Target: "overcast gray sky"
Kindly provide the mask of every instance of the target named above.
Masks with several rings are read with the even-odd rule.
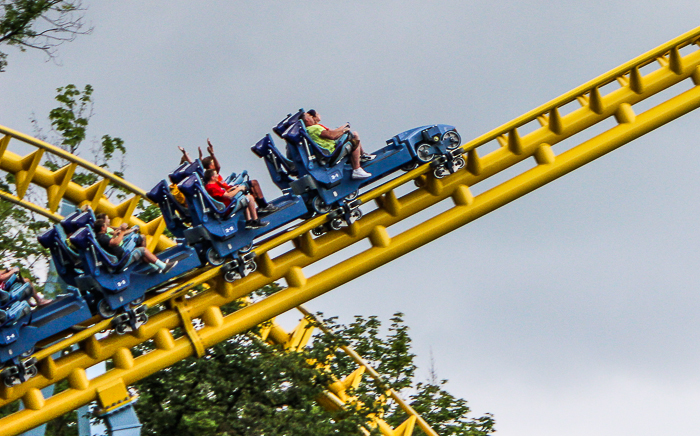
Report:
[[[282,117],[300,107],[319,109],[327,126],[351,121],[368,149],[378,148],[395,133],[426,123],[455,124],[465,140],[479,135],[699,25],[698,1],[465,1],[243,2],[85,1],[94,32],[60,48],[61,67],[45,61],[40,53],[10,51],[8,72],[0,74],[0,124],[31,134],[30,114],[43,118],[54,105],[55,88],[70,83],[95,86],[96,111],[90,136],[122,136],[129,150],[127,179],[147,190],[177,164],[177,145],[193,149],[211,137],[226,171],[246,168],[258,176],[270,197],[278,193],[266,178],[264,165],[248,149]],[[422,377],[427,377],[431,349],[439,377],[449,379],[449,391],[468,400],[475,413],[494,412],[499,433],[518,436],[695,434],[700,426],[700,326],[698,194],[700,179],[699,112],[690,114],[461,229],[308,304],[309,308],[350,321],[355,314],[376,314],[387,320],[394,311],[403,311],[410,326]]]

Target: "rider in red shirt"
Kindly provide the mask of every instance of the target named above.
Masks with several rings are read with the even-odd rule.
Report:
[[[245,211],[246,222],[245,227],[248,229],[255,229],[267,226],[270,223],[259,220],[256,205],[255,198],[250,194],[246,192],[246,187],[242,185],[237,185],[232,187],[220,180],[218,173],[215,169],[207,169],[204,174],[205,190],[216,200],[221,202],[227,207],[238,192],[243,192],[247,200]]]

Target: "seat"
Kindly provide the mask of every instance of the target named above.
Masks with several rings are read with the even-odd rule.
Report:
[[[200,159],[196,159],[193,163],[184,162],[175,170],[169,174],[169,178],[172,183],[178,184],[184,180],[195,172],[203,176],[204,172],[203,164]]]
[[[121,259],[120,259],[104,250],[97,240],[96,236],[92,228],[88,227],[83,227],[69,237],[70,242],[79,249],[84,260],[86,260],[88,272],[92,275],[98,274],[101,267],[105,268],[107,273],[114,274],[125,268],[127,262],[130,256],[130,252],[125,252]]]
[[[50,251],[54,265],[59,275],[67,284],[74,285],[76,277],[84,273],[83,267],[79,253],[69,243],[68,236],[62,224],[59,223],[38,237],[39,243]]]
[[[289,126],[287,130],[282,134],[283,139],[294,145],[299,149],[306,153],[309,161],[317,160],[320,165],[329,166],[334,166],[341,162],[344,158],[348,156],[350,150],[347,146],[348,142],[336,147],[333,153],[328,153],[328,151],[321,147],[313,141],[307,131],[303,121],[299,120],[297,122]]]
[[[79,229],[86,226],[91,226],[95,224],[96,218],[94,212],[89,208],[85,209],[87,210],[81,211],[79,210],[74,212],[63,219],[60,223],[66,233],[70,235]]]
[[[271,135],[267,134],[264,138],[257,142],[251,149],[257,156],[264,159],[273,182],[282,190],[289,188],[289,184],[293,181],[292,177],[298,177],[298,171],[293,161],[284,156],[275,145]]]
[[[153,188],[146,194],[147,198],[157,204],[161,210],[162,215],[166,223],[167,228],[177,237],[182,237],[181,233],[186,229],[191,221],[190,212],[186,205],[182,204],[176,200],[171,191],[171,185],[168,184],[167,180],[163,179]]]

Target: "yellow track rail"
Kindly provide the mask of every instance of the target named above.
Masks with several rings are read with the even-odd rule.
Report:
[[[96,399],[108,404],[110,399],[118,399],[127,386],[190,355],[201,355],[205,349],[236,334],[247,330],[345,283],[492,211],[700,106],[700,54],[697,43],[700,33],[699,27],[464,145],[468,153],[466,169],[442,180],[430,178],[427,164],[360,197],[364,203],[374,199],[379,207],[343,231],[332,232],[314,240],[309,231],[326,217],[319,217],[257,248],[259,271],[232,285],[221,280],[218,267],[210,269],[148,302],[168,301],[168,308],[155,315],[135,334],[123,336],[112,335],[100,340],[92,336],[80,339],[81,349],[54,361],[46,353],[41,354],[40,375],[17,387],[0,389],[0,406],[21,397],[27,409],[0,420],[0,427],[8,434],[17,434]],[[49,189],[57,175],[37,166],[32,155],[6,163],[7,143],[12,135],[8,129],[0,128],[7,136],[0,140],[0,169],[13,172],[25,171],[30,181]],[[224,318],[220,307],[282,277],[287,280],[288,288]],[[307,279],[302,268],[364,239],[369,239],[372,247]],[[68,181],[65,196],[77,203],[91,202],[98,211],[112,210],[134,225],[128,201],[117,206],[74,187]],[[393,237],[387,231],[390,226],[448,198],[454,203],[453,207]],[[534,157],[533,167],[476,196],[471,193],[471,187],[530,157]],[[557,155],[554,150],[555,145],[610,117],[618,121],[614,127]],[[633,109],[636,104],[660,92],[679,90],[663,102],[639,114]],[[114,364],[114,369],[93,379],[87,379],[85,369],[109,358]],[[67,378],[70,388],[50,398],[43,398],[39,389]],[[134,359],[129,348],[152,339],[157,349]],[[267,251],[289,240],[293,240],[296,248],[273,259]],[[163,221],[144,225],[160,246]],[[189,288],[207,282],[211,289],[189,298],[183,298]],[[393,189],[412,181],[419,186],[399,199]],[[479,157],[479,150],[492,141],[498,142],[496,150]],[[536,120],[540,126],[524,136],[517,131]],[[563,115],[561,108],[575,100],[580,107]],[[191,320],[200,317],[206,325],[195,332]],[[17,199],[22,200],[21,187],[29,183],[18,176]],[[171,332],[181,326],[186,335],[175,338]],[[606,93],[600,89],[616,81],[618,86]],[[689,84],[687,92],[673,86],[682,82]],[[656,62],[657,68],[642,75],[641,69],[650,69]],[[50,203],[57,195],[47,193]]]

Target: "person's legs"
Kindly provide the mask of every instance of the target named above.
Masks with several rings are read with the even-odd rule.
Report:
[[[248,229],[254,229],[263,227],[269,224],[268,222],[261,222],[258,218],[258,214],[255,206],[254,199],[252,195],[248,194],[246,197],[248,201],[245,211],[246,215],[246,222],[245,227]]]
[[[246,197],[248,200],[248,202],[246,210],[246,218],[250,220],[257,220],[258,218],[256,207],[255,199],[252,195],[248,194]]]
[[[53,301],[50,299],[46,299],[40,296],[28,278],[24,278],[24,282],[28,284],[32,296],[36,302],[37,306],[42,306],[48,304]]]
[[[136,261],[141,260],[145,263],[149,264],[151,267],[160,272],[163,273],[167,272],[178,263],[177,261],[173,262],[168,261],[164,262],[159,259],[151,252],[147,248],[141,247],[136,247],[129,255],[129,259],[126,264],[127,266]]]
[[[262,190],[257,180],[250,180],[249,183],[250,191],[255,200],[258,207],[263,208],[267,207],[268,204],[264,197]]]
[[[352,149],[350,158],[352,169],[356,170],[360,168],[360,160],[361,154],[360,147],[357,147],[357,146]]]

